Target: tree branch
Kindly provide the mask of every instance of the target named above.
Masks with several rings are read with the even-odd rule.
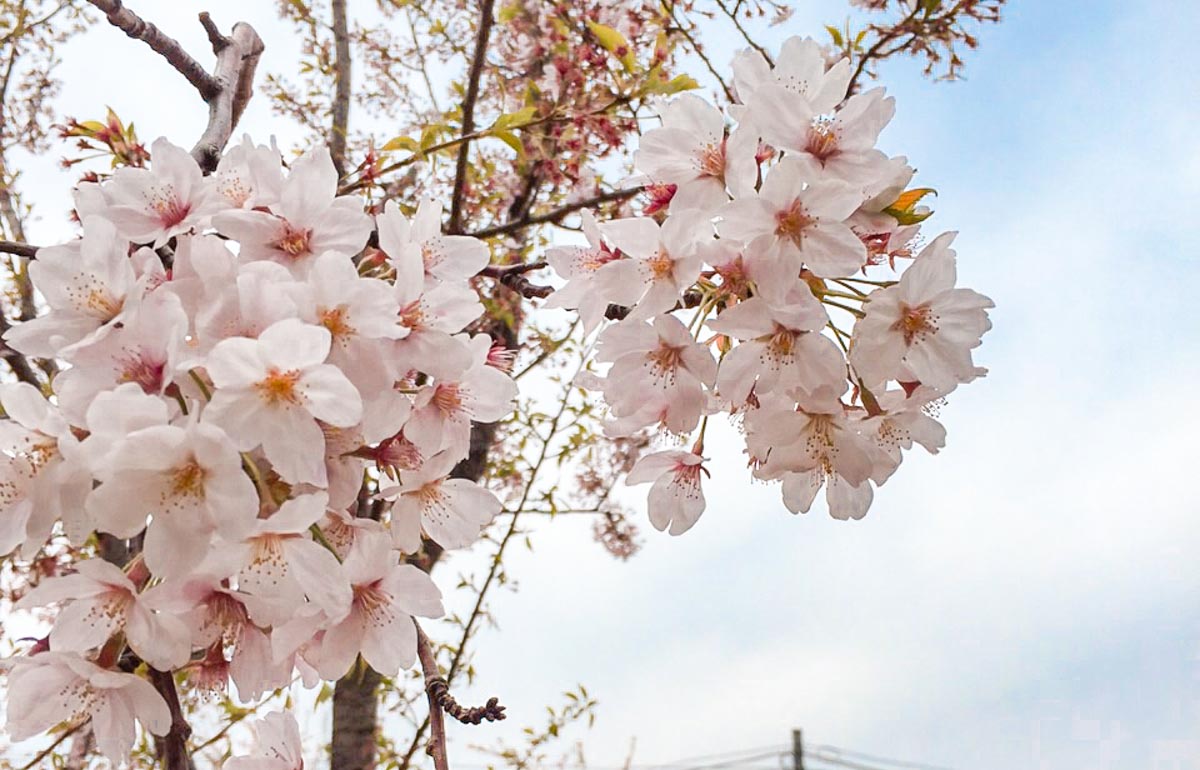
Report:
[[[553,287],[532,283],[525,274],[546,268],[548,264],[544,260],[528,263],[503,266],[488,265],[479,274],[496,279],[499,283],[520,294],[526,298],[545,298],[554,292]]]
[[[5,240],[0,240],[0,252],[6,253],[29,258],[35,258],[37,252],[41,247],[35,246],[30,244]]]
[[[163,672],[151,667],[149,673],[151,682],[166,702],[171,716],[171,727],[166,736],[158,740],[160,758],[162,762],[163,770],[194,770],[187,747],[187,742],[191,734],[191,728],[182,712],[182,708],[178,696],[173,675],[169,672]]]
[[[563,218],[577,211],[610,202],[625,201],[639,194],[644,188],[639,186],[606,192],[590,198],[574,202],[540,214],[532,214],[513,221],[464,234],[479,238],[484,238],[513,233],[535,225],[560,222]]]
[[[332,120],[329,136],[329,146],[331,156],[340,178],[345,175],[345,159],[347,147],[347,137],[351,95],[352,88],[350,38],[348,30],[346,0],[331,0],[332,25],[335,45],[335,93],[332,108]]]
[[[443,712],[430,685],[435,681],[445,683],[440,674],[429,639],[414,618],[418,641],[417,650],[426,684],[429,712],[430,738],[426,752],[433,758],[435,770],[449,770],[446,749],[446,739]]]
[[[254,72],[264,47],[261,39],[251,25],[240,22],[234,25],[232,36],[224,36],[216,27],[207,13],[200,13],[199,20],[207,34],[217,58],[216,66],[210,75],[177,42],[124,6],[121,0],[87,0],[95,7],[104,13],[109,22],[132,38],[141,40],[161,55],[195,87],[203,100],[209,105],[209,121],[206,129],[192,151],[192,155],[207,174],[214,170],[234,128],[252,94]]]
[[[475,48],[468,76],[467,88],[462,107],[462,135],[467,136],[474,132],[474,110],[478,95],[493,18],[494,0],[480,0],[480,19],[475,44]],[[455,180],[452,194],[451,209],[447,230],[452,234],[461,232],[462,207],[465,190],[470,146],[470,142],[464,141],[460,146],[457,160]]]
[[[216,76],[210,74],[184,50],[178,42],[164,33],[152,23],[147,22],[123,5],[122,0],[87,0],[105,15],[108,21],[131,38],[141,40],[162,56],[194,86],[206,102],[216,98],[222,87]]]
[[[207,32],[217,58],[214,74],[221,86],[218,94],[212,99],[206,99],[209,105],[209,124],[191,152],[206,174],[216,169],[221,154],[253,93],[253,81],[256,68],[264,48],[263,42],[252,26],[243,22],[236,23],[229,38],[221,34],[207,13],[200,13],[199,20]]]

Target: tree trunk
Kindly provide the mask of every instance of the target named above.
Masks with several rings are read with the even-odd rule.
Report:
[[[374,767],[376,746],[377,704],[376,692],[382,677],[367,665],[360,670],[354,669],[336,683],[333,699],[332,759],[331,770],[370,770]]]

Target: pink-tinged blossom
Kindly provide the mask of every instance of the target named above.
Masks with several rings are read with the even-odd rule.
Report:
[[[92,485],[92,479],[77,439],[59,410],[34,387],[25,383],[0,383],[0,402],[8,419],[0,421],[0,461],[5,467],[0,497],[0,555],[8,553],[19,546],[22,557],[30,558],[47,542],[56,521],[62,521],[65,534],[74,545],[82,545],[91,529],[83,509],[83,501]]]
[[[238,549],[242,567],[238,573],[238,590],[259,599],[259,606],[251,606],[251,615],[255,622],[265,626],[274,625],[287,619],[306,598],[333,618],[341,618],[348,609],[351,597],[349,586],[340,571],[340,566],[334,554],[311,539],[310,528],[324,516],[329,497],[323,492],[301,496],[287,501],[270,517],[257,520],[253,530]]]
[[[745,403],[752,390],[757,394],[786,391],[796,387],[812,392],[823,385],[833,387],[844,380],[846,375],[845,359],[833,341],[820,333],[828,322],[827,312],[805,286],[792,293],[783,307],[773,307],[762,297],[753,297],[729,308],[707,323],[715,331],[743,340],[721,359],[716,385],[721,396],[739,407]]]
[[[698,250],[700,242],[711,240],[712,228],[699,212],[689,211],[670,215],[661,228],[653,219],[640,217],[613,220],[600,225],[600,230],[607,240],[630,258],[613,262],[597,274],[595,284],[601,295],[610,302],[626,306],[636,306],[628,317],[632,319],[646,319],[669,310],[674,306],[683,292],[690,288],[699,276],[702,265]]]
[[[65,413],[73,422],[80,422],[95,397],[100,393],[127,382],[136,383],[146,394],[161,396],[174,381],[178,366],[186,352],[186,338],[188,331],[188,318],[177,295],[169,292],[157,291],[145,297],[126,316],[121,326],[102,338],[75,350],[67,359],[73,365],[57,377],[54,385]]]
[[[848,419],[838,397],[839,389],[825,387],[811,393],[795,392],[798,403],[794,403],[791,398],[766,400],[761,408],[748,413],[746,419],[747,446],[758,464],[754,476],[765,479],[783,479],[784,504],[793,512],[807,512],[816,494],[822,486],[826,486],[831,515],[840,519],[862,517],[871,503],[872,491],[868,481],[874,473],[870,443],[856,430],[857,425]]]
[[[130,647],[138,656],[157,669],[167,671],[186,663],[191,651],[188,630],[181,620],[169,614],[155,613],[142,602],[136,586],[120,568],[101,559],[88,559],[75,564],[76,573],[45,579],[17,602],[15,609],[27,609],[57,602],[66,602],[55,619],[49,636],[50,648],[56,651],[82,652],[100,647],[116,633],[123,632]]]
[[[625,481],[628,486],[653,482],[648,498],[648,513],[652,525],[661,532],[668,528],[671,535],[680,535],[692,527],[704,511],[706,503],[701,486],[701,473],[707,473],[702,464],[705,460],[694,452],[679,450],[667,450],[649,454],[639,459],[628,474]]]
[[[418,371],[437,377],[450,376],[470,365],[470,350],[451,338],[483,314],[483,307],[475,291],[464,285],[453,283],[441,283],[426,291],[421,284],[396,282],[395,291],[400,308],[400,324],[409,330],[408,336],[391,344],[398,371]]]
[[[446,478],[461,456],[444,452],[429,458],[418,470],[399,472],[400,485],[382,490],[380,496],[394,500],[391,512],[390,529],[396,546],[407,554],[419,551],[422,532],[443,547],[449,549],[464,548],[478,540],[480,532],[503,509],[499,499],[490,491],[469,480]]]
[[[992,327],[986,310],[995,306],[989,298],[970,289],[955,288],[956,276],[955,251],[950,247],[955,234],[947,233],[938,237],[923,250],[903,274],[898,284],[871,293],[864,307],[866,316],[856,323],[851,344],[850,362],[869,387],[893,379],[916,380],[944,394],[979,375],[970,351],[980,345],[982,335]]]
[[[221,198],[211,179],[205,177],[193,157],[186,151],[161,138],[151,145],[151,169],[127,167],[116,169],[111,180],[103,189],[110,205],[105,214],[116,226],[123,236],[136,243],[153,243],[154,248],[160,247],[173,237],[205,226],[209,217],[221,207]]]
[[[22,741],[45,732],[61,723],[79,722],[90,718],[97,749],[113,763],[127,762],[136,737],[135,720],[154,735],[166,735],[170,727],[171,719],[167,704],[150,683],[137,675],[104,669],[75,654],[59,652],[44,652],[33,656],[12,659],[8,673],[6,730],[13,741]]]
[[[194,316],[195,335],[193,351],[200,359],[222,340],[232,337],[257,338],[268,328],[277,322],[297,317],[299,313],[294,296],[297,285],[290,272],[279,264],[264,261],[240,264],[226,277],[213,281],[205,287],[202,302],[196,310]]]
[[[396,376],[385,352],[385,342],[405,337],[409,331],[398,323],[399,307],[391,286],[382,280],[360,277],[350,258],[329,251],[315,260],[305,281],[296,285],[294,295],[300,318],[306,322],[324,327],[331,335],[330,363],[337,366],[363,392],[375,392],[390,387]]]
[[[603,382],[603,392],[615,418],[622,418],[639,413],[651,420],[644,425],[661,421],[670,432],[685,433],[695,428],[706,405],[707,397],[705,388],[713,386],[718,366],[706,347],[695,342],[685,326],[672,315],[659,315],[650,323],[626,320],[607,328],[600,334],[597,361],[613,363]],[[654,405],[657,414],[646,412],[646,405]]]
[[[777,271],[764,279],[762,288],[782,285],[787,291],[794,284],[803,264],[819,277],[839,277],[852,275],[866,263],[866,251],[863,244],[845,222],[862,201],[860,193],[847,185],[833,181],[815,181],[812,163],[788,156],[772,168],[757,195],[736,199],[721,210],[718,228],[721,235],[748,243],[747,252],[761,252],[778,265]]]
[[[357,390],[337,367],[324,363],[330,348],[331,336],[327,329],[290,319],[273,324],[256,339],[234,338],[221,341],[208,356],[205,367],[217,389],[204,412],[205,419],[218,425],[230,436],[239,450],[246,451],[261,445],[268,460],[283,479],[291,483],[309,483],[323,487],[327,481],[324,437],[317,419],[337,427],[355,426],[362,418],[362,402]]]
[[[623,258],[620,254],[605,243],[594,216],[588,209],[581,211],[582,230],[587,240],[587,246],[558,246],[547,249],[546,259],[558,275],[568,282],[552,294],[543,305],[547,308],[563,308],[577,310],[585,333],[590,334],[603,320],[610,301],[598,288],[598,276],[606,266]]]
[[[271,211],[225,210],[213,217],[213,223],[222,233],[240,241],[239,257],[244,261],[268,260],[280,263],[299,276],[305,275],[314,257],[329,251],[351,256],[359,252],[365,244],[371,228],[371,218],[362,211],[360,200],[352,196],[337,197],[338,175],[325,146],[314,149],[295,161],[281,191],[279,202],[271,207]]]
[[[470,348],[470,365],[457,373],[439,378],[432,384],[423,386],[416,394],[412,416],[405,425],[405,434],[427,457],[444,450],[459,457],[466,455],[470,438],[471,423],[492,423],[510,414],[518,387],[509,375],[488,364],[492,340],[488,334],[468,338],[456,337],[455,341]]]
[[[893,389],[877,395],[877,403],[884,413],[862,418],[858,429],[874,447],[872,482],[881,486],[900,465],[903,451],[910,450],[915,442],[934,455],[945,446],[946,429],[929,413],[935,410],[940,394],[929,387],[919,386],[911,395],[902,389]]]
[[[289,711],[274,711],[253,722],[251,726],[254,742],[249,754],[228,758],[222,766],[222,770],[304,770],[303,749],[298,723]]]
[[[284,181],[282,170],[282,155],[272,140],[272,146],[256,145],[246,134],[240,143],[232,146],[221,159],[213,176],[217,193],[224,199],[224,204],[232,208],[251,209],[274,206],[278,204]]]
[[[240,454],[225,433],[213,425],[192,420],[184,427],[168,425],[147,428],[134,432],[117,445],[100,479],[103,483],[89,495],[86,506],[98,529],[129,539],[146,527],[143,554],[148,568],[156,577],[180,577],[201,563],[218,533],[229,542],[241,539],[253,525],[260,505],[254,485],[243,470]]]
[[[749,104],[760,88],[771,85],[786,89],[788,101],[796,101],[799,96],[815,114],[823,114],[833,111],[846,95],[852,73],[850,62],[843,58],[828,67],[821,45],[811,38],[792,37],[784,41],[773,67],[758,50],[744,49],[737,54],[732,63],[733,86],[742,105]],[[730,110],[735,117],[767,122],[774,118],[774,110],[747,116],[745,106],[733,105]]]
[[[404,216],[395,201],[388,201],[382,214],[376,218],[379,234],[379,245],[396,272],[395,283],[421,287],[431,287],[442,281],[461,283],[480,272],[490,262],[490,251],[484,242],[474,237],[457,235],[443,235],[441,222],[442,204],[429,198],[423,198],[412,220]]]
[[[879,134],[895,114],[895,101],[880,88],[851,97],[842,107],[832,114],[824,114],[816,110],[803,99],[796,99],[782,86],[768,85],[756,91],[749,107],[756,115],[770,115],[756,122],[765,140],[777,148],[787,151],[788,156],[813,163],[819,170],[820,178],[842,182],[859,189],[873,185],[888,172],[888,157],[875,147]]]
[[[97,217],[84,218],[84,234],[82,238],[65,244],[40,249],[28,268],[30,279],[46,300],[49,310],[46,314],[16,325],[5,334],[4,339],[11,347],[27,355],[52,358],[69,351],[71,346],[88,342],[108,330],[124,311],[127,298],[136,291],[136,275],[128,254],[129,244],[108,220]]]
[[[428,575],[412,565],[399,563],[400,556],[386,535],[369,535],[360,538],[343,563],[343,571],[352,588],[353,598],[350,612],[342,619],[326,628],[320,643],[317,669],[323,678],[334,679],[343,676],[360,653],[369,665],[384,676],[393,677],[402,669],[412,668],[416,658],[417,639],[413,619],[413,615],[431,618],[441,617],[444,612],[439,591]]]
[[[735,132],[727,138],[722,112],[694,94],[684,94],[670,103],[662,113],[662,126],[648,131],[642,136],[635,157],[635,166],[655,182],[676,185],[670,209],[677,212],[687,209],[710,210],[728,201],[727,187],[737,195],[743,195],[753,190],[757,175],[757,166],[754,159],[758,137],[748,132]]]

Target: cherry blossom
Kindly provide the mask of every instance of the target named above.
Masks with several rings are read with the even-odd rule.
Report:
[[[690,529],[704,512],[706,504],[700,482],[700,475],[707,472],[703,467],[704,458],[693,452],[678,450],[666,450],[643,456],[628,473],[625,482],[628,486],[653,482],[649,495],[648,504],[649,518],[654,527],[661,531],[669,528],[670,535],[679,535]]]
[[[862,242],[844,222],[861,204],[860,192],[840,181],[817,181],[814,165],[789,155],[771,170],[757,195],[740,198],[722,208],[718,229],[723,237],[729,237],[752,243],[750,250],[766,250],[779,266],[771,282],[789,288],[794,282],[803,264],[819,277],[836,277],[854,274],[866,261],[866,251]]]
[[[21,741],[47,731],[59,723],[91,719],[97,749],[113,763],[127,762],[136,737],[135,720],[154,735],[165,735],[170,727],[171,719],[167,705],[151,684],[137,675],[104,669],[73,653],[50,651],[31,656],[12,658],[8,674],[6,730],[14,741]]]
[[[292,164],[291,171],[281,188],[278,203],[271,206],[271,212],[252,210],[226,210],[214,216],[213,223],[220,231],[237,239],[242,247],[238,257],[245,261],[270,260],[282,264],[298,275],[303,275],[315,257],[329,251],[350,255],[357,253],[365,245],[372,221],[362,210],[359,200],[349,196],[337,197],[338,175],[326,147],[322,146],[307,153]]]
[[[598,287],[598,276],[605,267],[623,256],[605,242],[593,214],[585,209],[581,214],[582,230],[587,240],[587,246],[558,246],[548,249],[546,254],[549,264],[567,283],[556,291],[546,300],[545,307],[577,310],[586,334],[590,334],[603,320],[610,301]]]
[[[301,738],[298,723],[289,711],[273,711],[254,721],[251,726],[254,737],[254,746],[249,755],[230,757],[222,766],[223,770],[304,770],[304,764]]]
[[[411,221],[403,215],[395,201],[388,201],[383,212],[377,219],[380,246],[396,273],[396,285],[431,287],[439,282],[460,282],[480,272],[490,261],[490,253],[486,244],[478,239],[467,236],[442,234],[442,207],[440,203],[423,197]]]
[[[352,588],[353,596],[350,612],[338,622],[325,629],[320,644],[318,671],[324,678],[335,679],[345,674],[359,653],[377,671],[386,676],[394,676],[402,669],[413,667],[416,657],[417,638],[412,616],[436,618],[443,614],[440,593],[428,575],[410,564],[399,564],[400,554],[393,549],[387,535],[368,535],[359,539],[343,563],[343,571]]]
[[[328,480],[324,460],[324,438],[317,420],[342,428],[356,425],[362,417],[361,396],[339,368],[323,363],[330,350],[331,334],[327,329],[290,318],[272,325],[255,340],[234,337],[217,344],[207,358],[206,369],[217,389],[205,411],[205,418],[224,429],[242,452],[261,445],[267,458],[286,481],[324,486]]]
[[[231,440],[216,426],[191,420],[184,428],[173,425],[150,427],[132,433],[114,449],[105,469],[97,476],[104,482],[87,497],[87,509],[99,529],[126,539],[147,528],[143,553],[150,571],[161,577],[183,576],[202,561],[216,533],[231,542],[246,535],[259,511],[259,500],[253,484],[242,470],[242,460]],[[149,514],[154,516],[148,527],[146,523]]]
[[[196,162],[188,152],[160,137],[151,146],[152,169],[125,167],[117,169],[110,184],[103,188],[109,204],[106,214],[123,236],[136,243],[152,243],[154,248],[162,246],[172,237],[202,227],[221,206],[220,197],[210,180],[205,178]]]
[[[391,532],[396,546],[406,553],[416,553],[420,547],[422,532],[446,549],[464,548],[476,540],[481,530],[500,512],[502,505],[492,492],[466,479],[446,478],[460,457],[448,451],[429,458],[418,470],[399,472],[399,485],[382,490],[380,495],[394,501],[391,511]]]
[[[918,381],[945,394],[978,375],[970,351],[981,343],[981,336],[992,327],[986,311],[994,305],[990,299],[970,289],[956,288],[955,251],[950,247],[955,234],[947,233],[934,240],[918,255],[896,285],[873,293],[865,306],[866,315],[855,326],[850,359],[857,372],[870,385],[900,376],[902,365]]]
[[[45,298],[50,309],[48,313],[15,326],[4,335],[4,340],[15,349],[32,356],[51,357],[68,352],[73,345],[89,341],[121,316],[128,296],[135,291],[137,281],[133,265],[128,257],[129,242],[117,234],[116,226],[102,217],[88,217],[83,220],[83,237],[66,244],[39,249],[37,260],[32,261],[28,268],[31,279]]]
[[[189,636],[184,624],[172,615],[152,612],[141,600],[137,587],[121,569],[101,559],[90,559],[76,563],[74,574],[48,578],[30,591],[14,606],[19,610],[57,602],[66,602],[55,619],[49,638],[51,650],[81,652],[100,647],[116,632],[123,632],[130,647],[138,656],[156,668],[167,671],[185,662],[190,655]]]

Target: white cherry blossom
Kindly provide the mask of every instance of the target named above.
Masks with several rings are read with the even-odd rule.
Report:
[[[653,482],[648,499],[648,511],[651,522],[655,528],[661,531],[669,528],[670,535],[679,535],[690,529],[704,512],[706,504],[700,481],[701,472],[708,473],[703,467],[704,458],[693,452],[678,450],[667,450],[649,454],[641,457],[627,475],[625,482],[628,486]]]
[[[166,735],[171,726],[171,717],[166,703],[151,684],[137,675],[104,669],[75,654],[51,651],[12,660],[8,673],[6,730],[13,741],[22,741],[49,730],[58,724],[90,719],[98,750],[113,763],[127,762],[136,737],[135,720],[154,735]]]
[[[195,159],[186,151],[160,137],[151,146],[151,169],[123,167],[116,170],[110,183],[103,188],[109,204],[106,214],[123,236],[136,243],[152,243],[154,248],[162,246],[172,237],[203,227],[221,205],[221,199],[211,180],[204,176]]]
[[[317,420],[339,427],[355,426],[362,417],[362,402],[357,390],[337,367],[325,363],[332,337],[327,329],[290,319],[273,324],[256,339],[234,338],[220,342],[207,357],[206,369],[217,389],[205,410],[205,419],[218,425],[230,436],[239,450],[246,451],[261,445],[268,460],[286,481],[324,486],[328,480],[324,460],[324,437]]]

